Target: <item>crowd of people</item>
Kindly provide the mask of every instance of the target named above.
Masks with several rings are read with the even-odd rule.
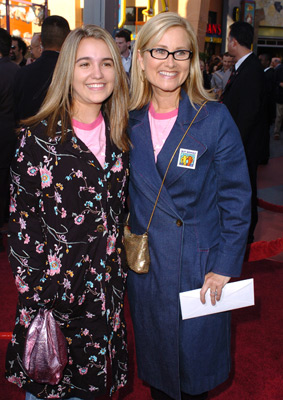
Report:
[[[274,140],[280,140],[280,132],[282,129],[282,110],[283,99],[282,86],[283,77],[282,73],[283,67],[280,57],[272,57],[272,53],[261,53],[258,57],[261,63],[265,73],[265,87],[267,99],[266,104],[266,108],[268,108],[267,125],[265,140],[265,144],[262,148],[263,154],[266,152],[264,157],[260,159],[260,164],[265,164],[268,162],[269,154],[269,144],[268,146],[271,125],[275,123],[273,136]],[[200,62],[203,72],[204,84],[207,89],[211,89],[215,94],[215,98],[219,101],[235,64],[235,57],[228,52],[227,52],[222,55],[211,55],[206,61],[202,60]]]
[[[213,56],[208,64],[200,59],[196,35],[187,20],[172,12],[164,12],[148,20],[140,30],[133,48],[128,30],[119,31],[114,38],[105,30],[91,24],[70,31],[67,20],[58,16],[49,16],[43,21],[41,33],[34,35],[30,48],[30,57],[26,59],[27,46],[21,38],[12,37],[0,27],[0,132],[2,144],[0,152],[0,226],[4,225],[10,188],[10,213],[7,251],[19,294],[15,326],[7,351],[6,378],[26,391],[26,400],[57,398],[73,400],[93,400],[109,390],[111,394],[128,383],[128,364],[126,324],[124,314],[124,295],[127,288],[135,335],[138,374],[150,387],[153,400],[205,400],[210,391],[228,378],[231,363],[230,348],[230,312],[218,313],[182,321],[180,313],[179,293],[200,288],[200,302],[214,305],[221,299],[223,289],[232,277],[239,277],[247,243],[252,243],[257,219],[257,196],[256,177],[258,163],[267,163],[270,126],[275,120],[274,139],[279,139],[283,116],[283,67],[278,58],[262,53],[258,58],[252,51],[253,27],[244,21],[230,25],[227,52],[222,56]],[[41,308],[51,310],[67,342],[68,362],[59,384],[37,382],[29,377],[22,360],[28,330]],[[131,232],[139,236],[148,230],[150,261],[149,273],[141,275],[128,269],[123,241],[123,227],[129,210]],[[5,248],[1,237],[1,252]]]

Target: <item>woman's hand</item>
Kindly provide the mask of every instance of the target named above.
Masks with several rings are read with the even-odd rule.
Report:
[[[200,293],[200,299],[203,304],[205,304],[205,295],[208,289],[210,289],[210,294],[212,306],[216,304],[216,301],[219,301],[221,297],[223,287],[228,283],[231,278],[226,276],[221,275],[211,272],[210,272],[205,276],[205,280]]]

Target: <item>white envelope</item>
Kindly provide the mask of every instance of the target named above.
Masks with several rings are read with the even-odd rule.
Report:
[[[202,304],[200,300],[200,289],[198,289],[180,293],[180,300],[182,316],[183,320],[197,317],[221,312],[254,305],[254,279],[248,279],[226,284],[222,290],[222,293],[220,301],[216,301],[216,305],[211,305],[210,294],[210,290],[207,291],[205,297],[206,303]]]

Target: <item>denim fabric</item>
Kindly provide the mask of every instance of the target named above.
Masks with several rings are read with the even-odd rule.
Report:
[[[131,159],[129,193],[131,199],[129,224],[133,234],[142,234],[146,230],[161,182],[173,153],[182,139],[181,147],[176,153],[167,175],[149,230],[150,272],[141,276],[130,270],[127,277],[128,295],[135,334],[137,361],[140,378],[176,400],[181,400],[180,390],[193,395],[211,390],[228,378],[230,367],[230,314],[222,313],[180,321],[179,293],[202,287],[206,274],[211,271],[220,275],[236,277],[240,276],[250,223],[251,195],[250,181],[242,141],[238,130],[231,116],[223,104],[209,102],[200,112],[188,133],[184,135],[196,113],[186,93],[182,90],[177,120],[162,149],[155,165],[153,154],[147,106],[130,112],[129,134],[132,145],[130,151]],[[197,152],[195,169],[182,166],[183,160],[182,152]]]

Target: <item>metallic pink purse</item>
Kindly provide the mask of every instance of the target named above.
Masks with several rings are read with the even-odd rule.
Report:
[[[54,385],[58,384],[62,378],[64,369],[68,361],[67,352],[67,344],[66,339],[61,331],[59,326],[54,317],[51,310],[46,310],[41,308],[31,324],[27,333],[23,358],[23,366],[28,376],[38,383],[47,383]]]

